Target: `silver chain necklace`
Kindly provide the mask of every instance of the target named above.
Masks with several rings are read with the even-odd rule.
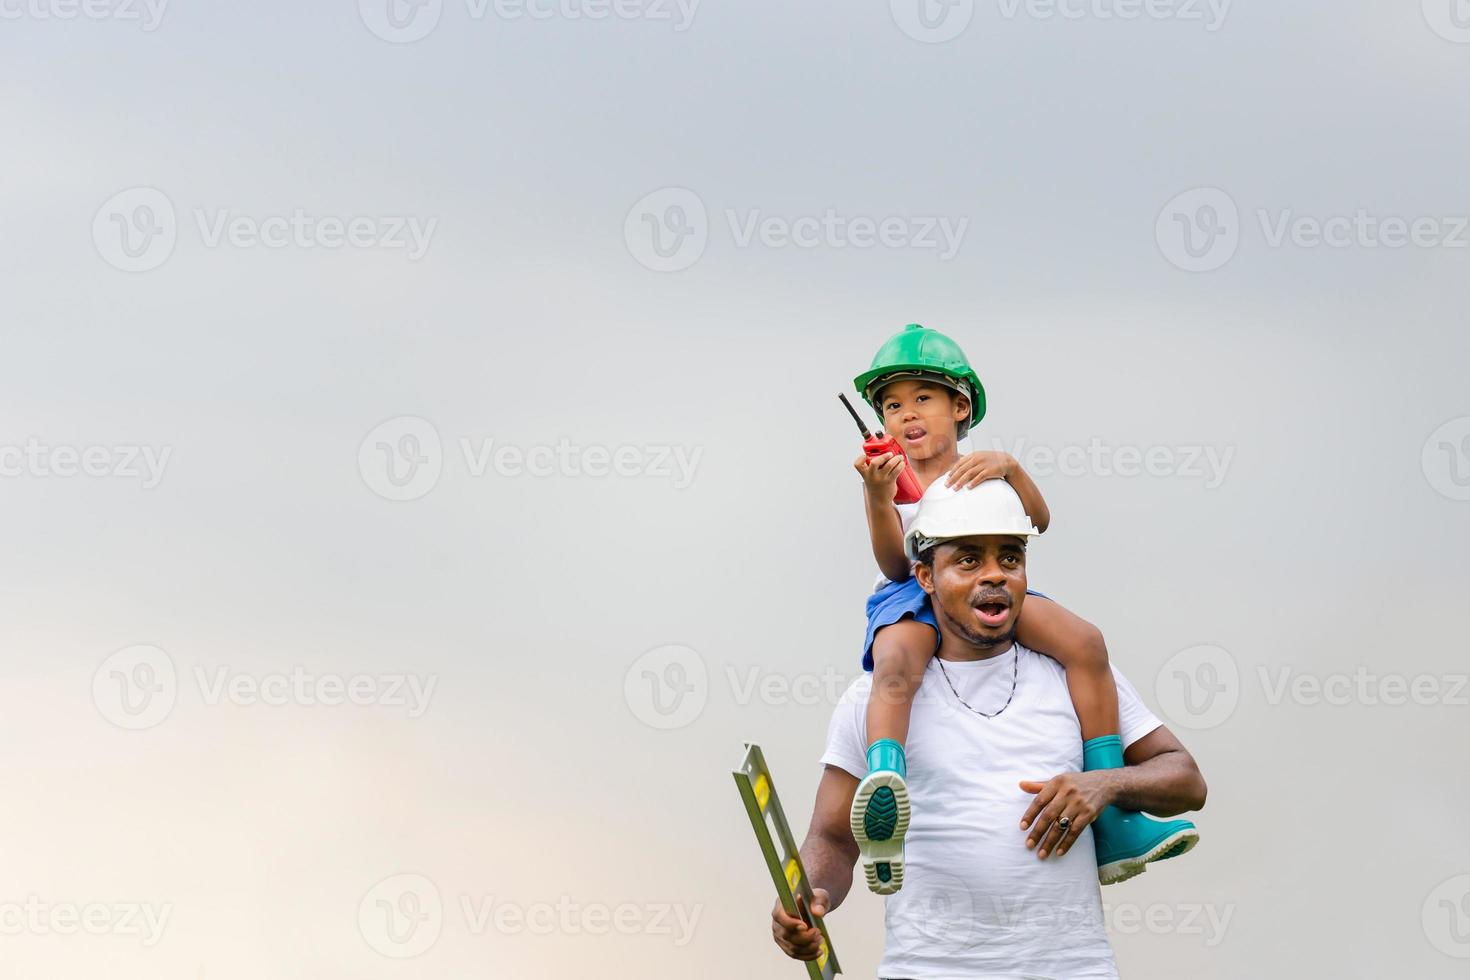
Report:
[[[1014,696],[1017,684],[1019,649],[1013,649],[1013,674],[1011,691],[1005,703],[995,713],[987,713],[974,708],[961,698],[948,675],[942,659],[936,656],[935,659],[938,663],[950,689],[959,703],[972,712],[988,719],[996,717],[1008,707]]]

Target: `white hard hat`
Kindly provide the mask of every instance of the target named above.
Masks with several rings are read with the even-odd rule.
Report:
[[[1010,484],[1000,479],[988,480],[973,488],[949,488],[941,477],[931,484],[921,499],[918,511],[905,538],[906,554],[916,561],[920,552],[944,540],[979,535],[1004,535],[1026,537],[1039,534],[1027,514],[1019,496]]]

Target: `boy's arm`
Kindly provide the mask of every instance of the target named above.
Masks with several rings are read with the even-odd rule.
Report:
[[[1009,454],[995,451],[978,451],[961,456],[946,476],[946,484],[952,487],[973,487],[988,479],[1004,479],[1015,489],[1022,502],[1027,514],[1040,533],[1049,527],[1050,513],[1039,489],[1016,459]]]
[[[871,459],[862,455],[853,465],[864,480],[866,512],[874,558],[882,574],[891,581],[902,582],[912,575],[912,563],[906,555],[903,543],[902,523],[894,503],[897,477],[906,462],[902,456],[885,454]]]

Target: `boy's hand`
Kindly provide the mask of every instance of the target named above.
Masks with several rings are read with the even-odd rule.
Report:
[[[946,486],[954,488],[972,488],[987,480],[994,479],[1007,479],[1017,469],[1019,464],[1010,454],[996,451],[979,451],[964,455],[953,465],[946,475]]]
[[[813,926],[809,926],[801,916],[794,917],[787,914],[778,900],[773,910],[773,935],[776,943],[788,957],[801,960],[816,960],[820,954],[822,946],[822,934]],[[820,888],[813,888],[814,899],[810,912],[816,916],[825,916],[829,902],[828,892]],[[799,911],[804,907],[804,900],[799,894],[796,898]]]
[[[866,491],[872,499],[880,503],[893,503],[896,495],[896,484],[899,474],[907,463],[901,454],[884,453],[871,458],[865,454],[858,457],[853,466],[863,479]]]

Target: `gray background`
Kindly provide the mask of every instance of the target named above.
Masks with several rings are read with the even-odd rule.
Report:
[[[0,977],[328,978],[801,976],[769,943],[770,890],[728,773],[747,738],[765,745],[792,822],[805,827],[831,699],[856,672],[863,597],[872,581],[850,425],[834,402],[886,335],[912,319],[949,332],[969,350],[992,400],[972,443],[1033,462],[1056,519],[1030,560],[1032,581],[1102,626],[1116,662],[1196,754],[1212,788],[1197,852],[1104,893],[1124,976],[1461,976],[1470,953],[1463,609],[1470,488],[1466,242],[1435,246],[1273,244],[1261,216],[1431,219],[1448,232],[1465,213],[1470,46],[1445,3],[1234,4],[1224,16],[1104,18],[1114,5],[947,7],[952,40],[925,42],[910,5],[705,1],[688,26],[644,16],[513,18],[448,1],[419,41],[383,30],[383,3],[170,4],[152,29],[107,6],[64,20],[65,0],[3,8],[0,447],[103,447],[120,468],[128,447],[169,448],[161,479],[63,474],[31,462],[0,477],[6,520],[0,571],[5,866],[0,893]],[[195,212],[261,219],[300,210],[314,217],[437,220],[427,250],[208,244]],[[740,245],[725,212],[794,221],[831,210],[845,219],[930,216],[969,221],[960,248]],[[428,708],[209,697],[199,674],[262,680],[298,668],[316,678],[433,678]],[[633,448],[619,474],[471,472],[460,444]],[[881,949],[881,902],[861,890],[829,922],[849,976],[873,976]],[[151,246],[140,272],[118,267],[114,214],[135,218],[136,187],[168,199],[175,246]],[[675,272],[650,269],[646,220],[675,222],[664,188],[686,188],[704,210],[684,213],[705,248]],[[169,908],[167,926],[151,945],[115,913],[91,935],[26,905]],[[378,448],[433,432],[414,500],[395,500]],[[1170,228],[1207,226],[1224,193],[1209,270],[1193,272]],[[1075,451],[1098,443],[1103,461],[1049,474],[1034,450]],[[700,454],[688,485],[659,473],[660,446]],[[1118,476],[1118,462],[1166,446],[1156,472]],[[1393,704],[1387,675],[1421,683],[1422,703]],[[1216,481],[1186,464],[1207,448],[1229,459]]]

